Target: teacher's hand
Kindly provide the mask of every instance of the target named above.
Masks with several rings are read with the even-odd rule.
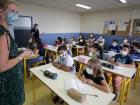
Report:
[[[31,56],[33,52],[31,50],[28,50],[24,51],[21,55],[22,58],[29,57]]]

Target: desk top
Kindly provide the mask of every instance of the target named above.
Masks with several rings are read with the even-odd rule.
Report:
[[[58,49],[56,46],[50,45],[46,45],[48,46],[44,48],[47,49],[51,51],[57,52],[57,48]]]
[[[71,79],[73,79],[80,82],[80,80],[73,74],[66,72],[63,71],[56,68],[51,64],[46,64],[48,65],[38,66],[40,67],[31,68],[30,71],[36,76],[49,88],[65,101],[67,103],[70,105],[94,105],[92,104],[97,105],[107,105],[111,102],[114,97],[114,94],[112,93],[106,93],[100,90],[93,87],[87,85],[86,91],[80,91],[81,93],[86,94],[98,95],[98,97],[86,95],[86,99],[83,103],[79,103],[74,100],[67,95],[67,91],[65,89],[65,81]],[[44,76],[42,71],[45,71],[43,70],[48,70],[50,71],[58,74],[58,76],[56,80],[52,80],[48,78],[47,78]]]
[[[123,77],[132,78],[136,71],[136,68],[120,67],[116,66],[115,67],[113,70],[105,67],[102,67],[104,71],[105,71],[117,74],[123,76]],[[87,64],[88,60],[92,57],[81,55],[79,56],[77,56],[73,58],[75,61],[82,63]],[[101,62],[108,63],[110,62],[101,60]],[[85,59],[86,60],[81,60],[81,58]]]
[[[81,49],[81,48],[85,48],[85,46],[76,45],[74,48]]]

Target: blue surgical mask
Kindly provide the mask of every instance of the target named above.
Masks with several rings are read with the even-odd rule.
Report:
[[[7,12],[7,17],[6,15],[7,23],[10,25],[14,24],[15,21],[16,23],[16,21],[19,17],[19,16],[17,12]]]

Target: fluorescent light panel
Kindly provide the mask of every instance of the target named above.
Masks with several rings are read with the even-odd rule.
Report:
[[[127,2],[126,0],[120,0],[120,2],[124,3],[128,3]]]
[[[77,7],[80,7],[86,9],[91,9],[91,7],[81,4],[76,4]]]

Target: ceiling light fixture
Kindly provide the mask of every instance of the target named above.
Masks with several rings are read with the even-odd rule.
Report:
[[[76,4],[77,7],[80,7],[86,9],[91,9],[91,7],[81,4]]]
[[[125,4],[126,3],[128,2],[125,0],[120,0],[120,2]]]

